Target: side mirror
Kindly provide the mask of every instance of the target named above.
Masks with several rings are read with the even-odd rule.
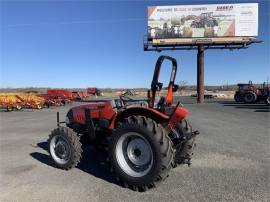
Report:
[[[173,92],[176,92],[179,88],[179,86],[175,84],[173,86]]]

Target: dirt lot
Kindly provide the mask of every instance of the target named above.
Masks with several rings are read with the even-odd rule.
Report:
[[[243,104],[237,104],[231,101],[212,100],[205,104],[197,105],[193,99],[187,98],[181,98],[182,102],[191,111],[190,120],[195,128],[199,129],[201,133],[197,143],[196,155],[190,168],[186,166],[175,168],[164,184],[157,188],[144,193],[135,192],[117,185],[110,174],[104,160],[104,155],[92,148],[86,148],[82,162],[79,167],[69,171],[65,171],[54,168],[46,150],[46,141],[49,133],[56,125],[56,111],[60,111],[63,118],[69,107],[45,109],[40,111],[25,110],[20,112],[0,112],[1,123],[0,138],[0,193],[0,201],[126,201],[237,201],[269,201],[270,180],[269,175],[270,166],[269,157],[269,108],[262,104],[249,105]]]

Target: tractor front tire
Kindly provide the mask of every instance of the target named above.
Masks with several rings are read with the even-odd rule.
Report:
[[[257,101],[257,95],[256,94],[252,92],[249,92],[245,94],[244,97],[244,102],[249,104],[254,103]]]
[[[77,166],[81,159],[82,147],[79,136],[72,129],[65,127],[59,127],[55,129],[54,129],[50,135],[49,136],[49,141],[48,139],[49,147],[49,152],[56,166],[57,167],[66,170],[68,170]]]
[[[237,92],[234,96],[235,103],[236,102],[242,102],[243,101],[242,96],[238,93]]]
[[[124,186],[130,188],[135,191],[145,191],[150,188],[157,186],[161,182],[168,177],[169,172],[172,168],[175,150],[173,148],[172,142],[163,128],[152,119],[141,116],[131,116],[118,128],[115,131],[112,135],[109,146],[109,160],[111,165],[111,169],[116,175],[116,179],[122,182]]]

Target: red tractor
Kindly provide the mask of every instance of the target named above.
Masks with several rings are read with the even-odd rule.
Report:
[[[93,87],[89,87],[88,89],[87,87],[87,94],[91,95],[100,96],[101,94],[101,90],[97,88]]]
[[[211,27],[218,26],[218,22],[213,16],[213,12],[208,12],[210,13],[201,13],[201,15],[196,18],[195,19],[191,24],[190,26],[193,28],[200,28]]]
[[[238,89],[235,93],[234,98],[236,102],[242,102],[250,104],[252,103],[256,103],[262,101],[264,101],[268,106],[270,103],[270,88],[264,82],[260,88],[256,87],[252,84],[252,81],[248,81],[250,82],[246,84],[236,84],[238,85]]]
[[[174,84],[177,68],[177,63],[174,58],[167,56],[160,56],[157,61],[151,86],[151,90],[148,91],[148,99],[142,100],[134,100],[129,97],[125,97],[121,96],[120,99],[106,100],[97,100],[90,103],[71,108],[67,113],[65,122],[59,122],[59,113],[58,116],[58,127],[52,131],[49,137],[49,152],[57,167],[68,170],[78,165],[82,155],[82,144],[87,142],[104,146],[108,152],[108,160],[117,180],[127,187],[137,191],[145,191],[150,188],[154,187],[165,179],[168,175],[170,170],[180,164],[191,164],[191,158],[193,154],[193,149],[195,145],[195,137],[200,133],[197,131],[193,131],[190,124],[186,119],[188,112],[178,101],[177,105],[173,103],[173,93],[177,90],[178,86]],[[172,62],[172,70],[166,97],[160,97],[158,101],[155,94],[162,89],[163,84],[158,80],[161,66],[164,60],[168,60]],[[62,123],[66,123],[66,127],[59,126]]]

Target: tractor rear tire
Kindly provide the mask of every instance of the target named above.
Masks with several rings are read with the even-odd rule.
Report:
[[[182,164],[186,164],[190,165],[191,163],[190,161],[193,155],[193,151],[196,146],[195,142],[196,136],[195,136],[190,139],[180,144],[176,145],[176,152],[174,164],[174,167],[178,167],[176,166]],[[192,128],[188,120],[184,119],[177,124],[175,129],[179,134],[181,137],[185,137],[189,135],[189,134],[193,132]]]
[[[131,116],[118,128],[115,131],[112,135],[109,146],[109,160],[111,165],[111,169],[116,175],[116,179],[123,183],[124,186],[130,188],[135,191],[145,191],[150,188],[155,187],[161,182],[168,177],[169,172],[172,168],[175,151],[171,141],[164,129],[152,119],[141,116]]]
[[[257,99],[257,95],[256,94],[252,92],[249,92],[245,94],[244,97],[244,102],[249,104],[254,103],[255,103]]]
[[[72,129],[65,127],[59,127],[55,129],[54,129],[50,135],[49,136],[49,141],[48,139],[49,147],[49,152],[56,166],[57,167],[66,170],[68,170],[77,166],[80,161],[81,157],[82,150],[82,146],[80,142],[80,138]]]

